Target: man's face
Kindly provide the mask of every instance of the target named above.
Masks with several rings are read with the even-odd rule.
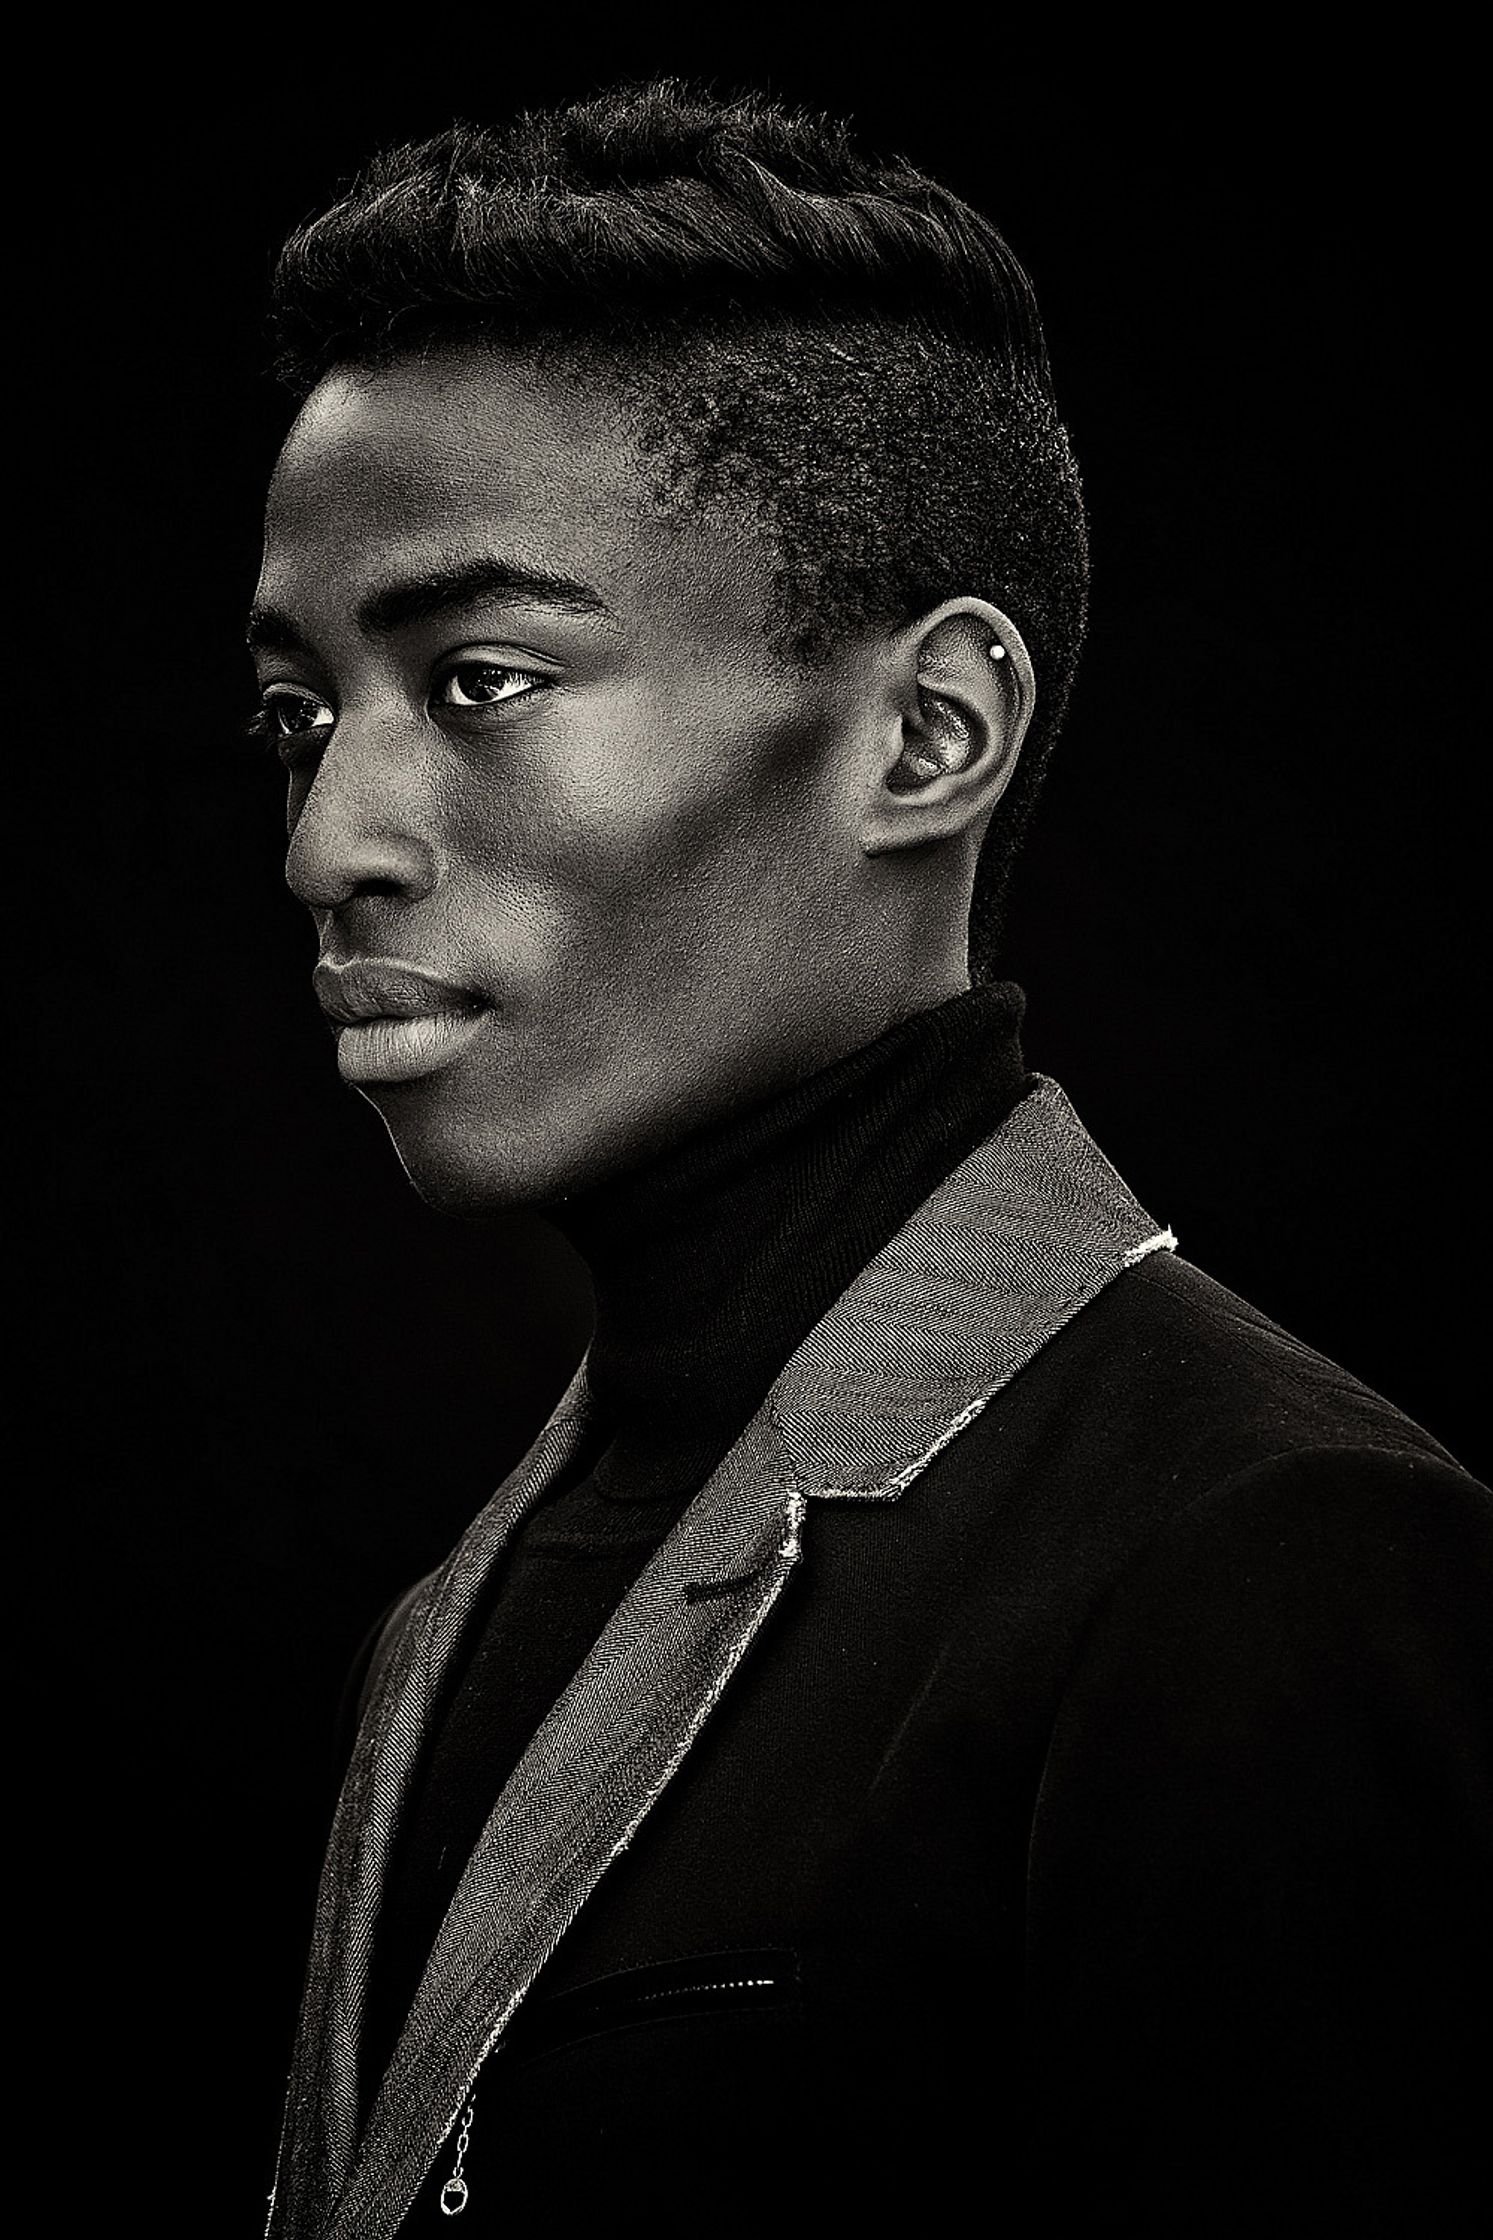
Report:
[[[781,661],[767,642],[773,554],[746,522],[671,516],[656,504],[618,408],[555,377],[474,349],[321,383],[292,430],[272,481],[254,638],[269,724],[290,766],[288,879],[319,928],[318,993],[339,1031],[338,1066],[383,1114],[410,1177],[431,1201],[466,1208],[546,1201],[636,1161],[727,1107],[815,1068],[874,1033],[856,915],[876,905],[855,832],[868,762],[864,687],[849,690],[851,654],[808,674]]]

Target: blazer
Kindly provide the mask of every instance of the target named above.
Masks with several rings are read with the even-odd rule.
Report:
[[[385,1630],[326,1854],[268,2229],[288,2240],[376,2240],[433,2223],[463,2129],[466,2232],[821,2230],[908,2219],[923,2230],[1134,2214],[1153,2232],[1436,2230],[1437,2186],[1454,2191],[1487,1984],[1489,1635],[1493,1502],[1424,1431],[1184,1262],[1086,1135],[1057,1084],[1040,1078],[999,1129],[933,1193],[792,1355],[746,1429],[640,1576],[503,1788],[456,1892],[389,2067],[360,2122],[359,2025],[382,1879],[427,1724],[484,1582],[517,1522],[577,1446],[588,1416],[584,1362],[526,1459]]]

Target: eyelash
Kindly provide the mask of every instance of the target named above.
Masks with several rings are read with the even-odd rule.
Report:
[[[278,728],[274,712],[277,705],[329,706],[316,694],[294,687],[268,687],[258,705],[241,725],[243,736],[275,754],[290,767],[297,759],[292,750],[319,735],[325,740],[335,727],[335,713],[331,723],[310,727],[304,732],[284,732]],[[474,702],[474,708],[502,706],[534,697],[552,682],[546,675],[506,663],[466,660],[454,664],[437,677],[428,706],[434,708],[443,689],[466,673],[522,680],[528,689],[488,703]]]

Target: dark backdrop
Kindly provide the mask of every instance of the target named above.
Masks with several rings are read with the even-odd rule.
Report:
[[[70,415],[42,470],[67,534],[43,668],[33,857],[44,869],[49,1039],[33,1075],[64,1183],[46,1212],[43,1508],[63,1521],[68,1572],[66,1787],[112,1830],[79,1898],[111,2090],[91,2098],[84,2155],[150,2203],[152,2229],[257,2230],[332,1778],[331,1735],[341,1676],[366,1626],[400,1585],[433,1563],[528,1439],[585,1343],[584,1278],[537,1219],[468,1230],[426,1213],[404,1185],[372,1110],[342,1090],[308,988],[311,936],[281,887],[277,776],[234,732],[248,695],[238,633],[255,572],[258,504],[285,410],[262,373],[264,280],[279,236],[373,146],[658,67],[701,69],[858,114],[870,136],[939,171],[997,218],[1034,275],[1094,517],[1092,642],[1014,908],[1005,965],[1029,990],[1029,1047],[1190,1257],[1417,1415],[1474,1466],[1484,1462],[1480,1357],[1465,1294],[1486,1174],[1472,1074],[1481,1050],[1475,680],[1461,665],[1470,546],[1456,332],[1464,250],[1445,89],[1396,67],[1291,86],[1213,59],[1078,79],[1007,67],[993,36],[831,59],[784,37],[717,48],[569,27],[552,41],[504,34],[379,66],[293,54],[256,24],[233,68],[138,51],[67,94],[80,129],[40,200],[64,209],[51,371]]]

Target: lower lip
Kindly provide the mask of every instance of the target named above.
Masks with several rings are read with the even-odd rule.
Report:
[[[337,1045],[337,1063],[342,1080],[357,1086],[407,1082],[436,1073],[454,1060],[473,1041],[490,1014],[486,1009],[430,1013],[411,1018],[380,1017],[340,1029]]]

